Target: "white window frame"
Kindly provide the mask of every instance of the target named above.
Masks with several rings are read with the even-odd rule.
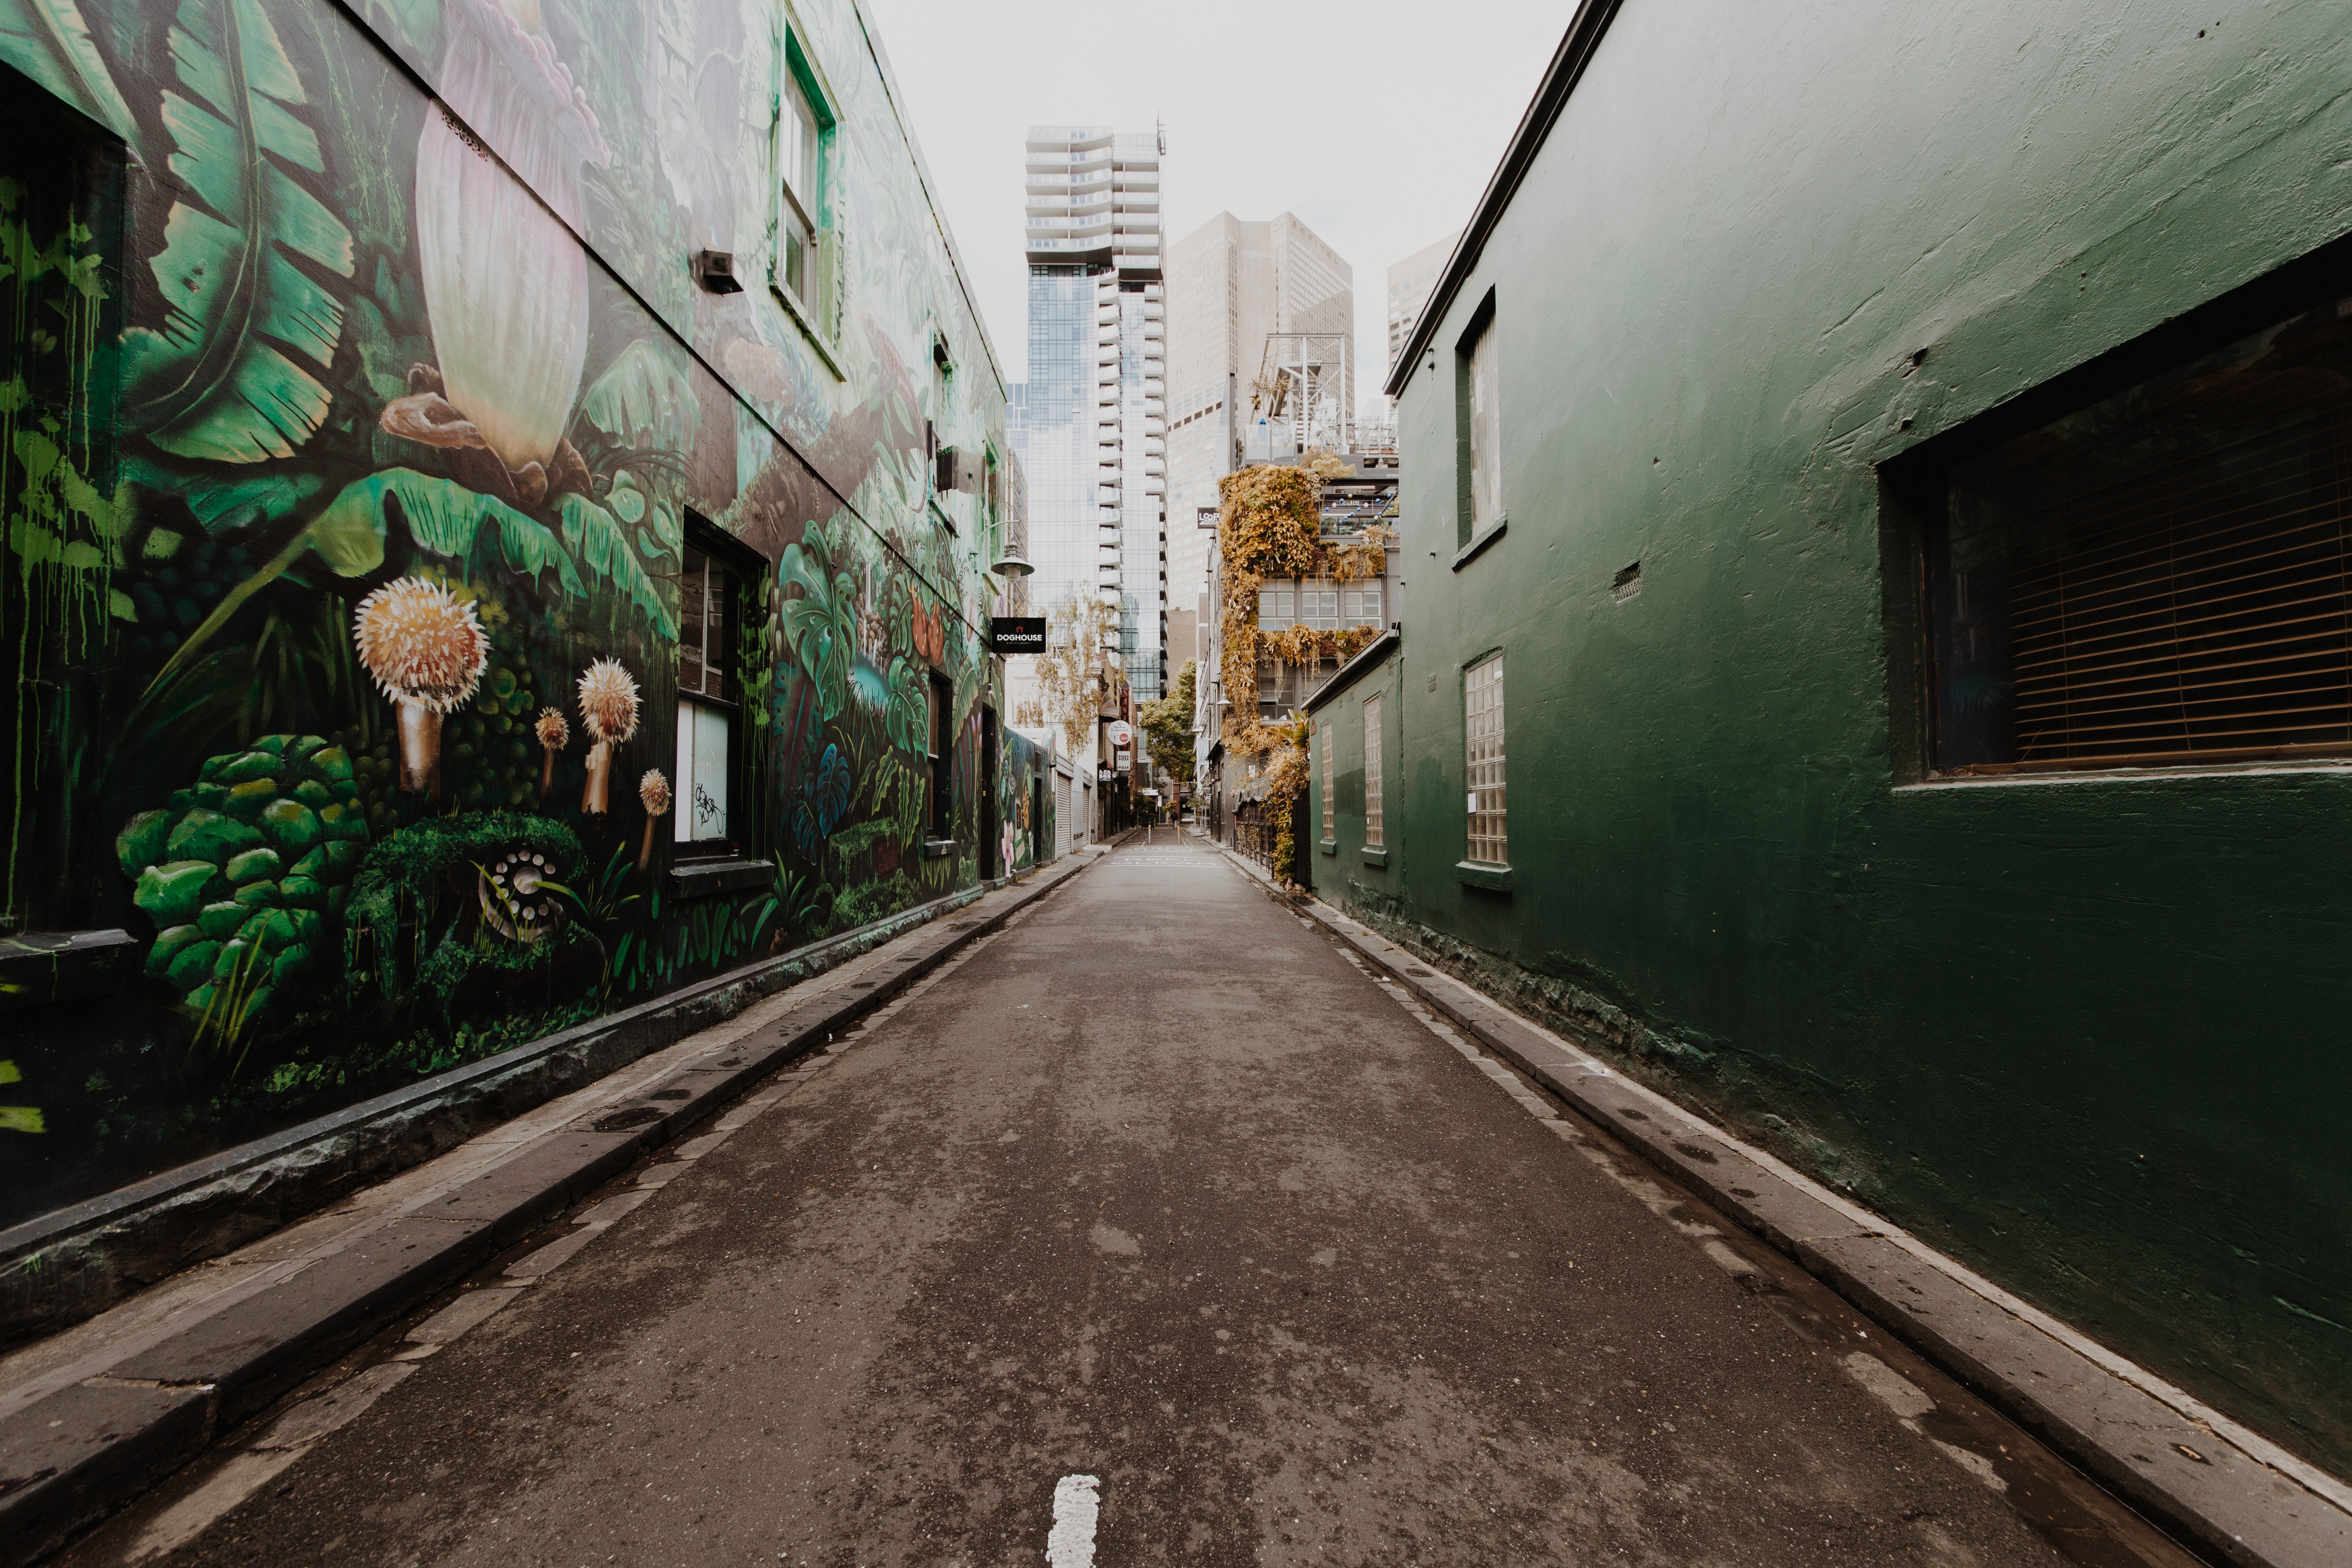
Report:
[[[836,201],[840,110],[802,24],[788,0],[783,4],[772,82],[770,249],[769,281],[772,292],[836,378],[846,380],[839,347],[840,324],[845,310],[845,278]],[[815,122],[815,190],[798,201],[787,195],[785,179],[787,91],[796,85]],[[813,232],[814,243],[807,262],[814,282],[805,293],[792,287],[785,273],[786,216],[795,206]]]

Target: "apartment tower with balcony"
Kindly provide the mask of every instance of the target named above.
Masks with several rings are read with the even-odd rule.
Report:
[[[1046,613],[1075,597],[1107,597],[1120,606],[1119,658],[1137,700],[1156,700],[1166,689],[1165,331],[1160,199],[1160,134],[1124,133],[1104,126],[1032,126],[1025,143],[1028,373],[1020,416],[1022,458],[1030,485],[1030,539],[1036,567],[1032,599]]]

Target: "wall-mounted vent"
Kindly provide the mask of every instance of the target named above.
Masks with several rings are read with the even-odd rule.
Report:
[[[695,259],[695,274],[701,286],[709,292],[725,295],[742,291],[742,286],[736,273],[735,259],[730,252],[704,250],[697,253]]]
[[[1641,563],[1637,561],[1616,573],[1612,579],[1612,593],[1615,602],[1622,603],[1638,595],[1642,586],[1642,575]]]

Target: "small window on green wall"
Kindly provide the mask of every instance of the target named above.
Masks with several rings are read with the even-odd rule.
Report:
[[[1457,452],[1460,474],[1459,542],[1466,544],[1504,519],[1501,492],[1498,405],[1498,332],[1496,329],[1494,299],[1490,293],[1474,315],[1471,327],[1457,345]]]

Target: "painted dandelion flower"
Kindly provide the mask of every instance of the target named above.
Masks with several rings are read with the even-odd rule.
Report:
[[[638,685],[616,660],[604,658],[594,661],[583,674],[578,686],[579,700],[591,740],[609,743],[625,742],[635,734],[639,709]]]
[[[539,793],[542,802],[552,788],[556,755],[569,743],[570,726],[563,714],[554,707],[543,707],[534,724],[534,733],[544,752],[542,773]]]
[[[587,762],[587,779],[581,809],[587,814],[602,814],[609,810],[609,791],[613,748],[635,736],[641,701],[636,682],[617,661],[602,658],[591,664],[579,681],[578,696],[584,724],[592,743]]]
[[[643,842],[636,867],[642,874],[649,866],[658,823],[668,813],[672,804],[671,787],[661,769],[647,769],[642,777],[639,790],[641,801],[647,814]]]
[[[375,590],[361,601],[354,613],[354,641],[359,658],[396,708],[401,757],[400,788],[438,793],[441,717],[472,697],[487,665],[489,644],[471,605],[460,604],[446,587],[419,577],[404,577]]]

